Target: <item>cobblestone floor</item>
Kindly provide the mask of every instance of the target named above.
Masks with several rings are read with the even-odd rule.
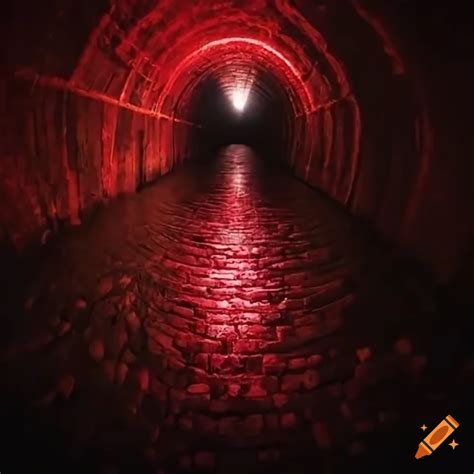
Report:
[[[191,163],[136,195],[120,199],[95,214],[82,228],[72,230],[50,246],[45,262],[39,264],[24,303],[25,316],[18,319],[17,336],[2,352],[3,392],[14,399],[25,419],[15,421],[25,440],[38,446],[51,473],[58,465],[71,470],[107,473],[135,472],[166,473],[197,471],[208,472],[347,472],[345,465],[357,466],[370,451],[392,442],[404,415],[409,413],[417,430],[414,392],[430,397],[433,403],[419,402],[427,411],[447,395],[432,389],[424,373],[429,362],[430,340],[423,328],[437,310],[428,284],[396,267],[386,249],[330,201],[252,153],[249,148],[235,145],[226,149],[213,161]]]

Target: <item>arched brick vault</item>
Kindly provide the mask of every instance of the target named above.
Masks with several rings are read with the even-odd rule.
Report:
[[[286,95],[290,142],[287,157],[297,175],[369,221],[392,240],[413,246],[445,276],[455,269],[455,265],[440,261],[438,249],[444,242],[435,242],[423,255],[421,243],[426,244],[427,234],[414,229],[422,208],[430,207],[423,197],[433,146],[429,118],[414,67],[406,44],[399,48],[390,31],[390,20],[370,2],[261,0],[237,1],[114,0],[87,7],[66,7],[60,2],[48,2],[41,7],[42,28],[23,28],[21,13],[5,32],[12,47],[6,54],[2,92],[8,118],[2,151],[2,195],[1,218],[4,233],[19,249],[38,239],[44,230],[69,221],[76,223],[96,204],[125,192],[134,191],[139,185],[169,171],[191,156],[198,124],[192,122],[192,94],[208,75],[225,81],[235,65],[252,65],[259,70],[256,93],[271,99],[274,81],[280,83]],[[74,23],[75,33],[67,34]]]

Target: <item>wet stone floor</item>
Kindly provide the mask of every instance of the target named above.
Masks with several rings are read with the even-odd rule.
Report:
[[[436,309],[427,287],[414,278],[386,279],[394,273],[392,262],[377,241],[330,201],[296,180],[285,170],[256,156],[249,148],[234,145],[223,150],[213,161],[190,163],[135,195],[121,198],[96,213],[82,227],[70,230],[52,244],[31,278],[17,327],[1,355],[3,390],[15,417],[10,445],[22,444],[46,472],[58,470],[107,473],[138,472],[158,474],[194,472],[347,472],[345,466],[364,462],[370,452],[392,443],[415,392],[430,393],[434,401],[446,395],[431,392],[424,373],[431,347],[421,328]]]

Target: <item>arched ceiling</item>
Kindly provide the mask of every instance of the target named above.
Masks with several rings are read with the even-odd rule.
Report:
[[[274,76],[288,92],[296,114],[307,114],[323,104],[350,94],[349,81],[340,62],[330,53],[322,36],[305,18],[291,1],[186,1],[180,2],[128,2],[114,1],[110,14],[103,18],[84,53],[73,76],[76,83],[97,88],[96,77],[91,77],[91,63],[102,54],[111,55],[128,66],[128,71],[111,79],[117,84],[105,83],[101,87],[120,92],[121,99],[152,110],[169,115],[176,107],[175,98],[181,97],[183,91],[203,78],[204,73],[213,75],[222,83],[224,89],[232,88],[235,77],[257,69],[267,71],[256,75],[258,79],[255,90],[264,95],[271,94],[272,86],[265,86],[265,77]]]

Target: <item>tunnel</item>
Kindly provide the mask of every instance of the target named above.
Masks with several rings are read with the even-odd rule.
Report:
[[[2,6],[0,95],[2,126],[0,180],[1,330],[0,341],[1,416],[4,435],[1,472],[95,472],[103,474],[243,473],[454,472],[469,461],[474,372],[472,300],[474,241],[474,165],[470,135],[473,68],[472,30],[467,10],[457,2],[428,5],[421,1],[323,0],[62,0],[23,1]],[[439,448],[426,436],[428,459],[414,458],[419,442],[449,414],[459,426]]]

